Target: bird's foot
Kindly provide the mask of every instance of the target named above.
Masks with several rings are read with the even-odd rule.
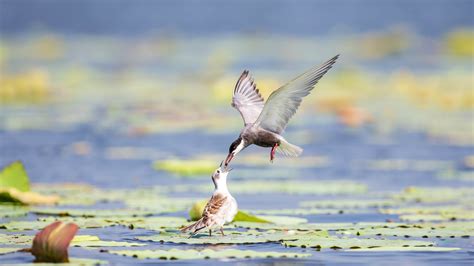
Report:
[[[272,147],[270,155],[270,161],[272,164],[275,157],[275,152],[277,147],[279,146],[278,143],[274,143],[276,144]]]
[[[220,228],[220,233],[221,231],[222,236],[225,236],[223,229],[224,228]]]
[[[212,236],[212,231],[213,230],[209,229],[209,236]]]

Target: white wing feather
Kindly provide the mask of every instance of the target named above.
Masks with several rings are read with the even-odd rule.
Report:
[[[245,125],[255,122],[259,116],[264,106],[264,100],[256,86],[252,78],[249,73],[249,71],[245,70],[237,82],[234,91],[231,105],[238,110],[242,117]]]
[[[333,65],[339,56],[339,54],[326,62],[322,65],[309,70],[275,91],[271,94],[263,108],[260,115],[255,123],[265,129],[273,132],[279,134],[284,130],[289,120],[296,112],[303,98],[309,94],[316,84],[322,77]]]

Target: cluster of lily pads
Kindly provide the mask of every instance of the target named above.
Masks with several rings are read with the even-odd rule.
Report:
[[[439,240],[454,238],[469,238],[474,236],[473,188],[435,188],[411,187],[400,192],[383,195],[379,193],[373,196],[364,184],[351,181],[280,181],[271,183],[258,181],[233,181],[232,188],[236,195],[262,193],[272,193],[306,195],[339,195],[344,197],[332,200],[307,200],[299,202],[297,208],[283,209],[267,209],[240,211],[233,222],[225,228],[226,236],[209,236],[204,233],[191,238],[178,230],[199,218],[206,201],[199,198],[171,197],[169,193],[177,191],[200,193],[209,190],[198,186],[175,185],[137,189],[103,189],[84,184],[30,184],[21,162],[15,162],[0,172],[0,254],[16,252],[31,246],[34,233],[57,221],[76,224],[80,228],[79,233],[72,239],[71,246],[139,259],[203,259],[292,258],[302,259],[312,255],[305,250],[341,250],[347,252],[405,251],[444,252],[459,251],[460,247],[443,245]],[[334,223],[311,223],[303,216],[316,214],[339,215],[345,213],[378,213],[393,217],[384,222]],[[125,230],[136,230],[134,236],[120,241],[103,239],[96,235],[84,234],[80,230],[99,230],[111,227],[119,227]],[[286,252],[253,250],[251,246],[263,243],[279,243],[288,250]],[[108,263],[104,261],[75,260],[79,264]],[[189,217],[177,215],[190,210]],[[157,248],[150,244],[155,242],[164,244]],[[46,197],[54,202],[38,200]]]

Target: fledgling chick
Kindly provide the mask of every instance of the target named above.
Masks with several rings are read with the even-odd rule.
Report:
[[[183,232],[191,231],[192,235],[203,229],[208,229],[210,237],[212,234],[212,230],[219,228],[222,235],[224,236],[223,225],[232,222],[238,210],[237,202],[236,201],[229,192],[227,186],[227,176],[231,169],[222,166],[222,162],[220,166],[212,175],[212,179],[215,189],[211,198],[206,205],[202,214],[202,218],[195,223],[180,230]]]

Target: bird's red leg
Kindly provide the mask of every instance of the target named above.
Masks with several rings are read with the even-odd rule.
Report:
[[[276,149],[279,145],[278,143],[274,143],[276,144],[272,147],[270,155],[270,160],[272,163],[275,156],[275,153]]]

